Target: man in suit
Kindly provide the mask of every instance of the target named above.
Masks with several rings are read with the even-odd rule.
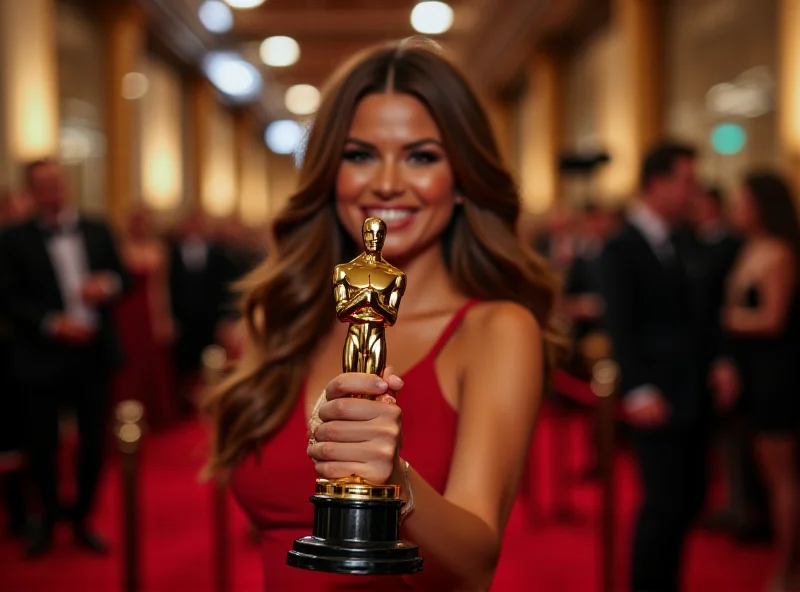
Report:
[[[16,384],[12,360],[12,351],[14,340],[14,335],[11,321],[8,315],[7,296],[0,286],[0,491],[0,496],[3,500],[8,534],[14,537],[24,536],[27,519],[24,485],[24,462],[21,452],[24,445],[24,425],[22,419],[22,394]],[[0,243],[5,229],[27,219],[31,212],[32,205],[28,196],[21,193],[8,193],[0,196]]]
[[[694,149],[687,146],[665,143],[654,148],[644,159],[641,172],[641,200],[631,209],[621,231],[608,242],[602,257],[602,280],[606,311],[605,321],[612,340],[614,355],[620,367],[622,402],[633,428],[632,436],[644,493],[633,541],[632,592],[674,592],[679,589],[682,548],[689,529],[701,508],[705,497],[707,442],[712,405],[707,386],[709,380],[718,387],[716,396],[729,401],[736,376],[732,365],[721,360],[713,364],[713,372],[701,357],[697,309],[694,292],[697,288],[687,275],[685,245],[672,234],[685,215],[691,199],[697,192]]]
[[[56,455],[58,448],[59,410],[69,404],[75,412],[80,443],[77,456],[77,499],[70,513],[76,542],[82,547],[95,552],[104,552],[107,546],[87,525],[100,475],[108,424],[109,386],[112,371],[121,361],[121,353],[112,323],[111,306],[126,288],[126,278],[109,228],[103,223],[83,218],[70,206],[64,171],[54,160],[39,160],[25,168],[25,183],[35,206],[34,218],[4,231],[0,245],[0,280],[8,302],[9,315],[14,327],[13,361],[25,406],[27,445],[31,474],[43,512],[41,523],[30,531],[26,556],[34,557],[45,553],[51,547],[53,527],[61,512],[57,489]]]
[[[175,360],[181,394],[180,406],[184,413],[189,413],[193,407],[193,392],[201,365],[201,356],[204,349],[215,342],[217,329],[229,300],[227,289],[230,278],[229,266],[222,248],[207,236],[204,221],[200,214],[192,212],[184,220],[177,241],[171,246],[169,283],[172,309],[176,327]]]

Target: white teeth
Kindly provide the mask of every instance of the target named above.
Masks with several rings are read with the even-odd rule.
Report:
[[[412,210],[398,209],[370,209],[367,214],[371,217],[377,217],[387,222],[405,220],[413,214]]]

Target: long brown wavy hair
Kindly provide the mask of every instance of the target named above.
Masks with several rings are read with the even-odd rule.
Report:
[[[331,277],[334,266],[357,255],[356,246],[339,222],[335,210],[335,183],[353,113],[364,96],[391,91],[411,95],[426,106],[440,130],[459,193],[464,197],[463,206],[456,208],[442,239],[443,255],[454,283],[465,296],[482,300],[512,300],[533,312],[544,331],[548,372],[552,367],[557,336],[551,325],[557,285],[545,262],[517,239],[516,226],[522,204],[514,180],[505,168],[485,112],[464,77],[431,41],[411,39],[366,50],[345,64],[328,82],[314,121],[308,133],[299,176],[299,188],[273,222],[269,254],[265,262],[243,282],[242,314],[251,340],[246,352],[228,377],[205,397],[204,409],[212,419],[215,430],[212,455],[207,471],[224,475],[248,454],[255,451],[285,422],[297,403],[314,349],[336,322]]]

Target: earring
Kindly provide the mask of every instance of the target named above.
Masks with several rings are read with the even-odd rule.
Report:
[[[464,203],[464,197],[460,194],[456,194],[455,197],[455,201],[454,199],[455,204],[459,205],[463,205]]]

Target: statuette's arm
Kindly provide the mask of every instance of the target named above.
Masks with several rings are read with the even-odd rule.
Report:
[[[334,294],[336,302],[336,312],[338,317],[343,317],[348,318],[366,304],[369,303],[369,290],[363,289],[356,293],[352,298],[348,298],[348,293],[345,273],[337,270],[334,277]]]
[[[405,276],[401,275],[395,281],[391,292],[385,302],[379,295],[372,304],[381,314],[386,320],[390,326],[395,324],[398,314],[399,304],[405,289]]]

